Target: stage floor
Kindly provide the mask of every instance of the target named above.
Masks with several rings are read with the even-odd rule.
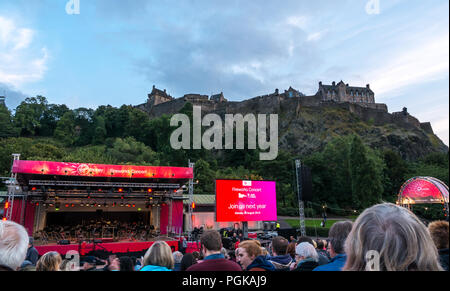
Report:
[[[41,256],[46,253],[51,251],[55,251],[64,256],[67,252],[72,251],[78,252],[82,256],[94,250],[106,251],[113,253],[118,253],[139,252],[146,251],[155,241],[162,240],[166,242],[172,249],[173,252],[178,250],[178,240],[175,240],[168,237],[160,237],[150,241],[143,242],[139,241],[133,242],[128,241],[105,243],[99,243],[95,244],[95,250],[93,243],[74,244],[64,245],[52,244],[36,246],[35,247],[38,251],[39,255]],[[199,251],[198,246],[196,242],[188,242],[188,246],[186,252],[190,253],[194,251]]]

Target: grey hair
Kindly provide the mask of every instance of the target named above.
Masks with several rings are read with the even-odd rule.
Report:
[[[182,257],[183,259],[183,255],[180,251],[176,251],[172,254],[173,256],[175,265],[176,264],[177,264],[181,263]]]
[[[24,227],[14,222],[10,221],[0,221],[0,265],[8,267],[14,270],[17,270],[25,260],[29,241],[29,237],[27,232]]]
[[[315,261],[318,262],[319,258],[318,254],[316,250],[313,245],[307,242],[302,242],[296,246],[296,255],[306,258],[311,258]]]
[[[426,227],[412,212],[405,208],[389,203],[383,203],[367,209],[357,218],[347,239],[345,245],[347,260],[343,270],[358,271],[366,270],[367,265],[366,258],[369,252],[374,251],[379,254],[379,270],[384,271],[406,271],[410,270],[425,271],[436,271],[443,270],[439,264],[438,252]]]

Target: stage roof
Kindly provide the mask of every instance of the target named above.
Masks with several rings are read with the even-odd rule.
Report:
[[[37,161],[15,160],[14,162],[12,172],[18,174],[60,176],[77,177],[94,177],[144,179],[193,179],[193,169],[186,167],[172,167],[150,166],[116,165],[93,164],[85,163],[71,163],[61,162]]]

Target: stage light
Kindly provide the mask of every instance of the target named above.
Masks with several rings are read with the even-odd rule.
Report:
[[[8,220],[6,218],[6,217],[1,220],[5,221]]]
[[[125,196],[121,195],[121,199],[124,199],[124,197]]]
[[[39,202],[38,202],[34,204],[36,205],[34,206],[39,206]]]
[[[124,192],[123,191],[123,188],[119,188],[118,191],[120,193]]]
[[[195,209],[196,205],[195,202],[192,202],[191,207],[193,208],[191,209]]]
[[[38,189],[36,187],[32,187],[31,189],[32,191],[36,191]]]
[[[133,203],[132,207],[136,207],[135,203],[134,205]]]
[[[141,208],[138,208],[138,211],[141,211]]]
[[[151,193],[152,191],[151,187],[150,189],[149,187],[147,190],[148,193]]]
[[[6,202],[4,208],[4,209],[8,209],[9,207],[9,202]]]
[[[75,205],[73,204],[71,204],[71,207],[75,207]]]
[[[66,209],[68,206],[69,208],[69,204],[65,204]]]
[[[85,205],[82,203],[80,203],[80,207],[83,207]]]

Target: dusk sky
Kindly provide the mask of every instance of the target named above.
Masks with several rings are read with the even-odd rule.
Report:
[[[328,84],[342,80],[354,86],[370,85],[375,94],[376,102],[387,103],[390,112],[400,111],[404,107],[422,122],[430,121],[436,134],[448,145],[449,141],[449,0],[319,0],[315,1],[297,0],[278,1],[160,0],[80,0],[80,13],[69,15],[66,10],[67,0],[0,0],[0,95],[6,95],[9,108],[13,110],[25,97],[40,95],[46,96],[50,103],[67,104],[70,108],[87,107],[95,108],[100,105],[140,104],[145,102],[154,84],[176,98],[188,93],[196,93],[209,95],[223,92],[227,100],[238,101],[292,87],[308,95],[316,94],[319,81]]]

